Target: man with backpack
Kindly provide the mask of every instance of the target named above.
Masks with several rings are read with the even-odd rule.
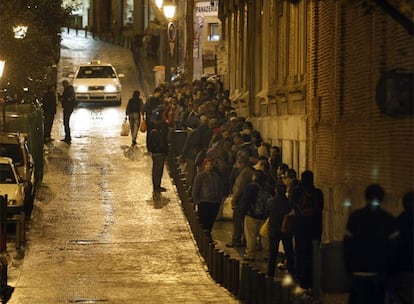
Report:
[[[254,261],[256,249],[256,240],[259,233],[260,229],[269,215],[269,205],[271,197],[272,197],[265,187],[266,177],[263,171],[257,170],[253,174],[253,181],[248,184],[241,201],[242,210],[244,217],[244,230],[246,241],[246,251],[243,259],[247,261]]]
[[[324,205],[324,199],[322,191],[314,186],[314,180],[313,171],[307,170],[301,174],[301,180],[298,187],[292,192],[290,201],[293,206],[295,214],[295,240],[296,262],[296,279],[302,289],[310,289],[312,286],[312,264],[313,260],[312,249],[312,244],[315,240],[318,244],[321,240],[322,234],[322,212]]]

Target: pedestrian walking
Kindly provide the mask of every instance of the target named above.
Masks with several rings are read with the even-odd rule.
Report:
[[[397,228],[399,231],[399,237],[398,242],[399,244],[397,262],[397,272],[395,278],[395,304],[410,304],[414,302],[413,295],[414,278],[413,273],[413,256],[414,238],[413,231],[414,223],[413,219],[414,215],[414,191],[409,191],[403,197],[402,202],[404,209],[397,219]]]
[[[200,223],[203,229],[211,232],[213,226],[222,202],[222,188],[220,184],[220,176],[214,171],[212,159],[205,159],[203,166],[204,170],[195,176],[192,188],[192,194],[193,202],[198,205],[198,214],[200,219]]]
[[[148,149],[151,154],[153,163],[152,170],[152,177],[153,189],[154,193],[164,192],[167,190],[163,187],[161,187],[161,182],[164,169],[164,165],[166,157],[168,150],[167,127],[162,120],[162,114],[159,110],[159,112],[153,113],[150,118],[151,122],[152,128],[149,132],[150,132],[148,144]]]
[[[395,267],[398,232],[395,219],[392,215],[382,209],[380,205],[384,197],[384,190],[380,185],[374,184],[368,186],[365,191],[366,206],[351,213],[348,219],[343,242],[345,265],[347,271],[351,276],[351,287],[348,304],[384,303],[387,283],[391,269]]]
[[[281,228],[284,216],[289,213],[292,209],[286,196],[286,186],[283,184],[276,184],[276,196],[270,201],[269,220],[269,255],[267,272],[268,276],[273,277],[275,273],[275,268],[277,260],[279,244],[281,240],[285,251],[283,267],[286,264],[287,271],[292,275],[294,275],[294,262],[293,239],[293,233],[282,233]]]
[[[140,97],[140,91],[136,90],[135,89],[132,96],[129,100],[126,107],[126,115],[128,118],[130,126],[130,130],[132,139],[132,145],[136,145],[137,143],[136,141],[138,132],[140,125],[141,119],[142,105],[143,103],[141,98]]]
[[[44,142],[47,143],[51,141],[52,140],[51,136],[51,132],[53,124],[57,106],[57,100],[56,89],[54,85],[49,85],[46,92],[43,96],[42,101],[42,105],[44,121]]]
[[[68,80],[63,80],[62,83],[63,88],[63,92],[61,96],[61,100],[63,109],[63,122],[64,126],[65,136],[61,141],[65,142],[66,143],[70,145],[71,141],[70,118],[73,112],[75,105],[75,92],[73,86],[69,84]]]

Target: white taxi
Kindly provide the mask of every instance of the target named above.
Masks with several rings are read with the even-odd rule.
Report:
[[[122,74],[118,74],[113,66],[108,63],[102,63],[98,60],[94,60],[88,63],[81,64],[74,75],[72,84],[74,88],[76,102],[81,103],[104,103],[121,105],[121,93],[122,87],[119,79],[125,76]]]
[[[7,195],[7,208],[9,214],[15,214],[20,213],[24,211],[25,189],[23,179],[19,175],[15,167],[11,158],[7,157],[0,157],[0,195],[3,196]]]

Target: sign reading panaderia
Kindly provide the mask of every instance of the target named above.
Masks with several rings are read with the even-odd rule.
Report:
[[[195,15],[198,16],[202,17],[209,16],[218,16],[218,1],[204,1],[202,2],[196,2],[195,5]],[[213,3],[215,5],[210,5]]]

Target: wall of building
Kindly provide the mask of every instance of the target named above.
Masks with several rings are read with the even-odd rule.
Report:
[[[296,2],[264,0],[251,5],[254,2],[236,1],[229,4],[223,3],[227,45],[229,53],[227,75],[231,97],[240,115],[249,117],[267,142],[282,147],[283,160],[300,173],[307,168],[315,172],[315,184],[323,190],[325,197],[324,226],[323,240],[337,240],[342,238],[344,228],[349,212],[364,205],[363,192],[369,183],[380,183],[385,189],[387,194],[383,207],[396,215],[402,210],[400,199],[403,194],[413,188],[414,167],[413,160],[414,121],[412,116],[390,117],[380,112],[376,102],[376,86],[383,72],[396,68],[414,71],[414,39],[401,26],[379,7],[375,6],[370,14],[358,3],[348,3],[345,7],[341,1],[300,1]],[[255,32],[261,39],[247,40],[250,20],[255,23]],[[259,53],[252,59],[248,43],[257,43],[254,51]],[[253,112],[248,103],[252,87],[254,91]],[[254,65],[260,75],[249,74],[249,65]],[[247,9],[254,9],[255,18],[246,18],[252,14]],[[254,86],[248,80],[249,76],[255,78]],[[393,4],[399,7],[400,1],[395,0]]]
[[[312,130],[312,145],[315,153],[309,161],[314,167],[325,194],[328,194],[326,208],[326,228],[329,238],[340,238],[347,214],[351,210],[364,205],[363,193],[366,186],[371,183],[380,183],[388,194],[382,206],[396,215],[401,211],[401,197],[407,191],[413,188],[413,148],[414,122],[412,116],[402,117],[390,117],[380,112],[376,102],[376,85],[382,73],[395,68],[403,68],[414,71],[414,38],[383,11],[376,6],[370,15],[359,5],[343,7],[334,1],[314,2],[315,24],[319,30],[313,33],[319,35],[310,62],[315,62],[316,73],[311,86],[317,96],[309,96],[308,102],[319,101],[318,112],[312,113],[315,123]],[[352,203],[349,209],[343,205],[347,203]]]

